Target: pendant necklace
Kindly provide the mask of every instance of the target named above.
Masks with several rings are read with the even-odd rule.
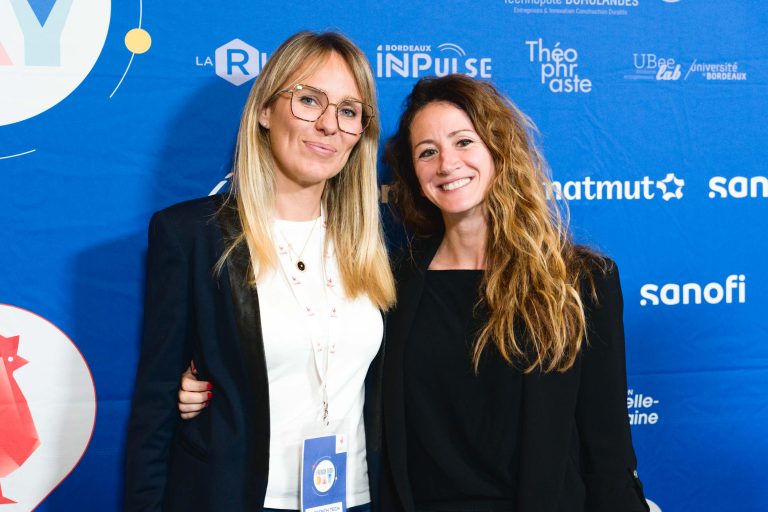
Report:
[[[311,239],[318,222],[323,216],[317,218],[313,224],[311,229],[302,247],[301,251],[297,254],[292,245],[281,229],[279,227],[277,228],[280,234],[286,243],[290,251],[295,258],[296,262],[296,266],[299,271],[304,272],[306,268],[306,264],[304,262],[302,258],[304,251],[306,248],[310,239]]]

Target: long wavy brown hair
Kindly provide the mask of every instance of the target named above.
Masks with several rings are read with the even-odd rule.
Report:
[[[536,128],[526,115],[488,83],[460,75],[450,75],[438,78],[425,78],[419,81],[406,99],[398,130],[386,145],[385,161],[393,172],[392,201],[395,211],[409,232],[418,237],[440,236],[445,228],[440,210],[423,196],[415,173],[410,136],[411,123],[418,112],[432,102],[447,102],[465,112],[492,156],[495,172],[486,197],[488,229],[481,299],[488,311],[488,320],[479,333],[473,349],[473,364],[477,372],[482,353],[489,344],[493,344],[504,359],[528,372],[538,369],[545,371],[565,371],[573,365],[586,337],[586,322],[581,295],[583,286],[596,299],[590,270],[597,264],[604,267],[603,259],[589,249],[574,244],[555,201],[549,201],[547,192],[551,183],[545,162],[536,144]]]

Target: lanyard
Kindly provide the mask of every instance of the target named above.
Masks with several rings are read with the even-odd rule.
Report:
[[[320,222],[322,235],[320,242],[323,252],[321,259],[322,285],[325,303],[317,304],[312,299],[305,283],[309,277],[306,272],[299,272],[291,257],[287,239],[279,228],[272,229],[283,241],[276,244],[280,266],[295,299],[304,313],[303,317],[309,336],[314,364],[320,383],[320,391],[322,402],[322,413],[321,422],[323,426],[329,426],[329,400],[327,384],[331,357],[336,353],[339,330],[338,320],[339,306],[334,290],[338,282],[334,252],[332,248],[325,249],[324,244],[326,225],[322,215],[316,222]],[[322,324],[323,317],[328,319],[327,337],[323,341]],[[318,271],[310,268],[307,272]],[[317,236],[312,232],[309,236]]]

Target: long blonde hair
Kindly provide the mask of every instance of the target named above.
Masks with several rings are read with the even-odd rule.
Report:
[[[387,143],[386,162],[394,173],[392,192],[395,209],[408,228],[417,236],[437,236],[445,229],[440,210],[422,195],[414,169],[409,128],[416,114],[432,102],[448,102],[465,112],[493,158],[495,173],[487,193],[488,229],[481,300],[487,307],[490,317],[480,331],[473,350],[473,365],[478,370],[481,354],[492,343],[507,362],[522,365],[524,370],[565,371],[573,365],[586,336],[586,321],[580,293],[584,277],[594,293],[590,268],[601,260],[595,253],[573,244],[556,204],[547,200],[547,189],[550,183],[543,158],[534,142],[535,126],[510,100],[503,97],[491,84],[460,75],[419,80],[406,100],[398,131]]]
[[[275,162],[272,154],[267,130],[259,124],[259,114],[275,100],[275,93],[289,85],[287,81],[302,69],[309,74],[333,53],[338,54],[349,66],[364,102],[374,106],[373,119],[352,151],[344,168],[326,183],[322,198],[328,225],[326,243],[332,243],[337,256],[340,274],[347,296],[355,297],[365,293],[380,309],[387,310],[395,301],[394,281],[391,272],[381,230],[376,169],[379,129],[374,81],[370,66],[362,51],[343,35],[331,32],[325,33],[300,32],[287,39],[269,59],[252,87],[241,118],[234,163],[232,188],[224,206],[236,206],[242,229],[236,239],[230,240],[218,265],[219,270],[238,244],[246,242],[251,258],[250,284],[255,285],[264,272],[276,265],[277,259],[270,227],[273,218],[276,192],[275,177]]]

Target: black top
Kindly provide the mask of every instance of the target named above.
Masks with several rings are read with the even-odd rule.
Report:
[[[506,512],[515,511],[514,502],[519,455],[518,448],[520,407],[522,392],[522,374],[502,359],[494,347],[488,346],[484,352],[477,375],[472,367],[472,349],[480,328],[487,319],[487,311],[476,307],[482,270],[429,271],[427,274],[423,293],[405,349],[404,361],[408,472],[416,507],[418,511]]]

